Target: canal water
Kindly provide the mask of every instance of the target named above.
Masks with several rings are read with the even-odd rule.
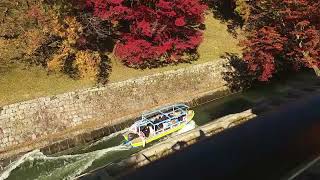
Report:
[[[51,156],[47,156],[43,154],[38,150],[26,154],[19,159],[12,163],[0,173],[0,179],[18,180],[22,179],[27,180],[32,180],[37,179],[41,180],[60,179],[72,179],[84,173],[103,166],[117,162],[141,150],[141,148],[130,148],[121,144],[122,142],[121,131],[110,135],[100,140],[90,144],[86,144],[67,151],[61,152]],[[267,85],[258,85],[250,90],[236,94],[211,102],[194,107],[196,114],[194,119],[197,125],[203,125],[215,119],[231,113],[237,113],[252,108],[258,114],[263,114],[265,111],[275,109],[285,103],[310,94],[320,89],[320,82],[312,75],[305,73],[286,80],[277,81]],[[150,146],[156,144],[157,142],[148,145]]]
[[[241,125],[226,130],[217,135],[204,140],[160,160],[152,163],[120,178],[121,179],[135,180],[190,179],[212,180],[210,179],[223,180],[279,180],[293,173],[292,170],[309,160],[319,156],[320,152],[320,93],[290,103],[280,107],[272,112],[268,112],[256,118]],[[310,176],[299,179],[318,180],[320,176],[314,176]]]

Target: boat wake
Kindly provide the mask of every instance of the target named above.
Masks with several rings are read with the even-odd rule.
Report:
[[[185,124],[187,125],[176,133],[178,134],[182,134],[186,132],[196,128],[197,126],[195,122],[196,121],[191,120],[193,121],[191,121],[187,124]]]
[[[73,154],[54,156],[46,156],[39,150],[35,150],[24,155],[0,171],[0,180],[11,179],[21,179],[22,176],[24,180],[40,180],[73,179],[89,171],[113,162],[121,157],[124,157],[140,150],[129,146],[120,142],[120,136],[125,130],[124,130],[105,137],[100,140],[81,148],[81,151],[78,151]],[[185,127],[176,133],[181,134],[195,128],[196,126],[195,122],[192,121]],[[121,144],[113,147],[112,144],[117,144]]]
[[[4,180],[4,179],[8,178],[11,172],[12,171],[25,162],[31,157],[39,153],[42,153],[38,150],[34,150],[34,151],[28,153],[17,159],[17,160],[6,167],[0,172],[0,180]]]
[[[6,167],[0,173],[0,180],[11,179],[21,179],[22,176],[24,180],[33,179],[44,180],[55,179],[73,179],[83,173],[87,170],[91,168],[95,168],[94,164],[102,160],[104,163],[108,162],[108,159],[114,157],[118,157],[117,153],[130,150],[132,148],[125,145],[120,145],[116,146],[103,149],[94,151],[81,154],[70,155],[52,156],[47,156],[43,154],[40,150],[35,150],[24,155]],[[101,143],[119,134],[119,132],[106,137],[98,142]]]

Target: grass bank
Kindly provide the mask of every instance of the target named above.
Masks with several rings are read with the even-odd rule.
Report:
[[[8,67],[0,67],[0,106],[39,97],[57,94],[70,91],[91,87],[95,84],[93,81],[87,80],[74,80],[65,75],[57,73],[58,74],[47,75],[46,70],[40,67],[26,67],[20,64],[13,64]],[[109,78],[110,82],[115,82],[165,71],[172,70],[216,60],[227,52],[232,53],[239,53],[242,51],[238,46],[238,40],[234,38],[231,34],[227,32],[227,25],[214,18],[212,14],[208,14],[205,21],[206,29],[204,32],[204,40],[198,50],[200,57],[198,60],[191,63],[182,64],[154,69],[146,69],[142,70],[129,68],[117,61],[115,57],[111,57],[112,71]]]

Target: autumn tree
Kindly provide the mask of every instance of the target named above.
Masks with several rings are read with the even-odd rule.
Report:
[[[319,77],[320,75],[319,69],[320,65],[320,1],[316,0],[258,0],[250,2],[251,10],[246,31],[246,40],[242,43],[245,47],[243,57],[246,62],[248,62],[250,70],[254,74],[256,74],[261,81],[267,81],[276,73],[284,69],[291,68],[298,70],[303,67],[313,68]]]
[[[5,0],[0,2],[0,19],[2,22],[0,29],[0,68],[5,64],[10,64],[9,61],[22,62],[33,65],[39,65],[44,67],[50,72],[63,72],[75,78],[85,78],[106,81],[99,75],[103,74],[103,77],[107,77],[108,68],[102,69],[100,67],[107,67],[105,57],[102,52],[96,49],[92,49],[86,46],[86,42],[84,37],[86,32],[80,19],[77,8],[74,3],[80,1],[60,0],[53,1],[41,0]]]
[[[248,20],[250,16],[250,12],[251,8],[250,10],[249,0],[233,0],[235,4],[235,10],[234,8],[235,13],[237,13],[242,19],[244,24],[247,24]]]
[[[138,1],[124,0],[87,0],[87,7],[93,11],[94,16],[98,17],[102,20],[109,23],[108,28],[112,27],[112,35],[117,38],[114,52],[116,56],[129,66],[136,67],[149,66],[155,66],[167,63],[187,61],[192,57],[202,40],[202,33],[199,29],[204,20],[204,12],[207,7],[198,0],[178,0],[174,1],[166,0],[142,0]]]

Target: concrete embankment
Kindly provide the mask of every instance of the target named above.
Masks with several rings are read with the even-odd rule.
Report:
[[[108,174],[114,177],[121,176],[135,169],[143,166],[148,164],[153,161],[157,160],[177,151],[185,147],[195,143],[207,137],[209,137],[228,128],[235,126],[255,117],[257,116],[251,112],[253,110],[248,110],[243,112],[235,114],[231,114],[227,116],[217,119],[210,123],[187,132],[170,137],[162,142],[151,147],[145,149],[133,155],[128,158],[116,163],[83,175],[78,178],[82,179],[86,179],[86,177],[90,177],[92,173],[101,173]]]
[[[178,102],[188,102],[192,104],[205,95],[212,95],[216,97],[220,97],[229,93],[228,84],[223,73],[233,71],[225,67],[229,61],[225,59],[215,61],[166,72],[120,82],[109,84],[103,87],[97,87],[58,95],[54,96],[41,98],[0,107],[0,160],[11,156],[30,151],[30,150],[43,148],[45,153],[50,154],[70,148],[82,143],[97,139],[113,132],[122,129],[118,125],[139,116],[143,111],[161,106]]]

